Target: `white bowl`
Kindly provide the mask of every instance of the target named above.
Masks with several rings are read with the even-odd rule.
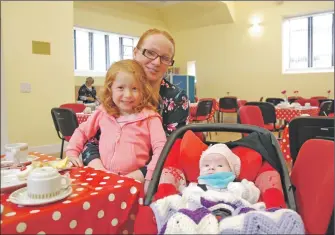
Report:
[[[26,143],[15,143],[11,144],[6,144],[4,147],[5,151],[6,151],[5,155],[6,155],[5,159],[8,161],[16,162],[16,161],[21,163],[27,161],[28,153],[28,144]]]

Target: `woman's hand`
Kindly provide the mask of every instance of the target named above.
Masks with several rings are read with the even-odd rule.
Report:
[[[82,167],[83,165],[83,164],[82,160],[78,157],[71,156],[67,156],[69,160],[74,166],[78,167]]]

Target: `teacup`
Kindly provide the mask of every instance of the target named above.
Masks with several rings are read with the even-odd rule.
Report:
[[[6,154],[5,152],[6,158],[6,160],[11,161],[17,164],[22,163],[27,161],[28,153],[28,144],[26,143],[14,143],[12,144],[6,144],[4,148],[5,148]]]
[[[306,108],[307,107],[310,107],[312,105],[309,103],[305,103]]]
[[[29,175],[27,181],[27,193],[30,198],[37,199],[46,199],[54,197],[60,194],[62,190],[63,190],[69,187],[71,183],[70,177],[60,175],[58,171],[52,167],[43,167],[41,168],[37,168],[32,171]]]

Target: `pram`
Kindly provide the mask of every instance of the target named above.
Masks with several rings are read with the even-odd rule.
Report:
[[[282,185],[286,205],[288,209],[296,210],[296,206],[292,187],[288,171],[277,140],[271,132],[265,129],[250,125],[234,124],[191,124],[178,129],[172,133],[162,151],[160,158],[157,163],[156,168],[154,172],[153,177],[144,200],[144,206],[148,206],[151,204],[153,197],[157,190],[160,178],[166,160],[176,140],[182,137],[186,132],[190,130],[194,132],[227,132],[248,133],[248,135],[239,140],[226,143],[228,147],[232,148],[238,146],[242,146],[250,148],[258,152],[262,156],[263,160],[267,162],[279,173]],[[205,141],[206,145],[215,144],[215,142],[211,142]],[[144,218],[139,213],[138,218]],[[135,232],[136,234],[136,227]]]
[[[151,203],[153,196],[156,192],[165,161],[175,141],[183,136],[186,131],[190,130],[194,132],[228,132],[251,133],[247,136],[239,140],[227,143],[228,147],[241,146],[249,147],[260,153],[264,160],[268,162],[280,175],[286,203],[289,209],[296,210],[296,206],[292,187],[288,171],[277,140],[275,136],[268,130],[254,126],[239,124],[192,124],[180,128],[173,132],[169,138],[163,149],[160,157],[158,161],[144,201],[144,205],[147,206]],[[204,142],[209,145],[215,142]]]

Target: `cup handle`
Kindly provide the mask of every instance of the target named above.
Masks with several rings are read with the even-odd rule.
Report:
[[[61,180],[65,179],[66,183],[64,185],[62,182],[62,189],[66,189],[67,188],[71,185],[71,181],[69,177],[67,176],[61,176]]]

